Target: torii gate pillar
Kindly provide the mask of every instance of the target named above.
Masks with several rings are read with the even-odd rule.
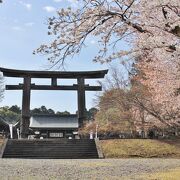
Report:
[[[78,78],[77,83],[78,81],[78,115],[79,125],[81,128],[83,124],[83,120],[86,118],[85,111],[86,113],[85,93],[85,83],[84,78]]]
[[[23,89],[22,102],[22,120],[20,122],[20,136],[21,138],[25,138],[27,137],[29,132],[28,131],[29,127],[30,115],[30,104],[31,88],[31,78],[29,77],[24,77]]]

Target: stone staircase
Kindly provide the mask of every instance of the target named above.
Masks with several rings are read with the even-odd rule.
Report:
[[[21,140],[8,140],[4,148],[3,155],[2,153],[2,158],[17,158],[48,159],[85,159],[98,158],[98,154],[95,142],[94,140],[84,139],[47,139],[39,140],[41,139],[31,140],[27,140],[23,139]]]

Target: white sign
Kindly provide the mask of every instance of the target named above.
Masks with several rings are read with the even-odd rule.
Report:
[[[50,133],[49,136],[52,137],[61,137],[59,138],[63,137],[63,133]]]
[[[93,131],[90,131],[90,139],[93,139]]]

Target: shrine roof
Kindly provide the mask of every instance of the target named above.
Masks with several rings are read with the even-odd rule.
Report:
[[[29,127],[33,129],[33,128],[40,129],[72,129],[72,128],[74,129],[78,128],[78,118],[76,114],[72,115],[73,114],[69,115],[35,115],[31,116],[30,121],[30,125]]]
[[[9,127],[9,125],[0,115],[0,126],[4,126],[2,127],[6,126]]]
[[[39,71],[29,70],[25,70],[9,69],[0,67],[0,70],[3,74],[3,76],[8,77],[23,77],[40,78],[55,78],[72,79],[83,78],[87,79],[100,78],[104,78],[105,74],[109,73],[108,72],[108,70],[90,71]]]

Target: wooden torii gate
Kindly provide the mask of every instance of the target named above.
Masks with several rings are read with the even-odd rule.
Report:
[[[85,91],[101,91],[103,87],[99,86],[90,86],[86,84],[85,83],[85,79],[89,79],[104,78],[105,74],[107,74],[108,70],[94,71],[83,71],[79,72],[73,71],[36,71],[18,70],[12,69],[0,68],[0,70],[3,74],[4,77],[10,77],[23,78],[23,84],[15,85],[6,85],[6,90],[21,90],[23,91],[22,100],[22,116],[20,124],[20,132],[21,138],[27,138],[28,134],[29,123],[30,117],[30,104],[31,90],[73,90],[77,91],[78,101],[78,117],[79,127],[81,127],[85,118],[85,111],[86,107],[85,102]],[[31,81],[32,78],[47,78],[51,79],[51,85],[40,85],[32,84]],[[59,79],[77,79],[77,84],[69,85],[58,85],[57,80]]]

